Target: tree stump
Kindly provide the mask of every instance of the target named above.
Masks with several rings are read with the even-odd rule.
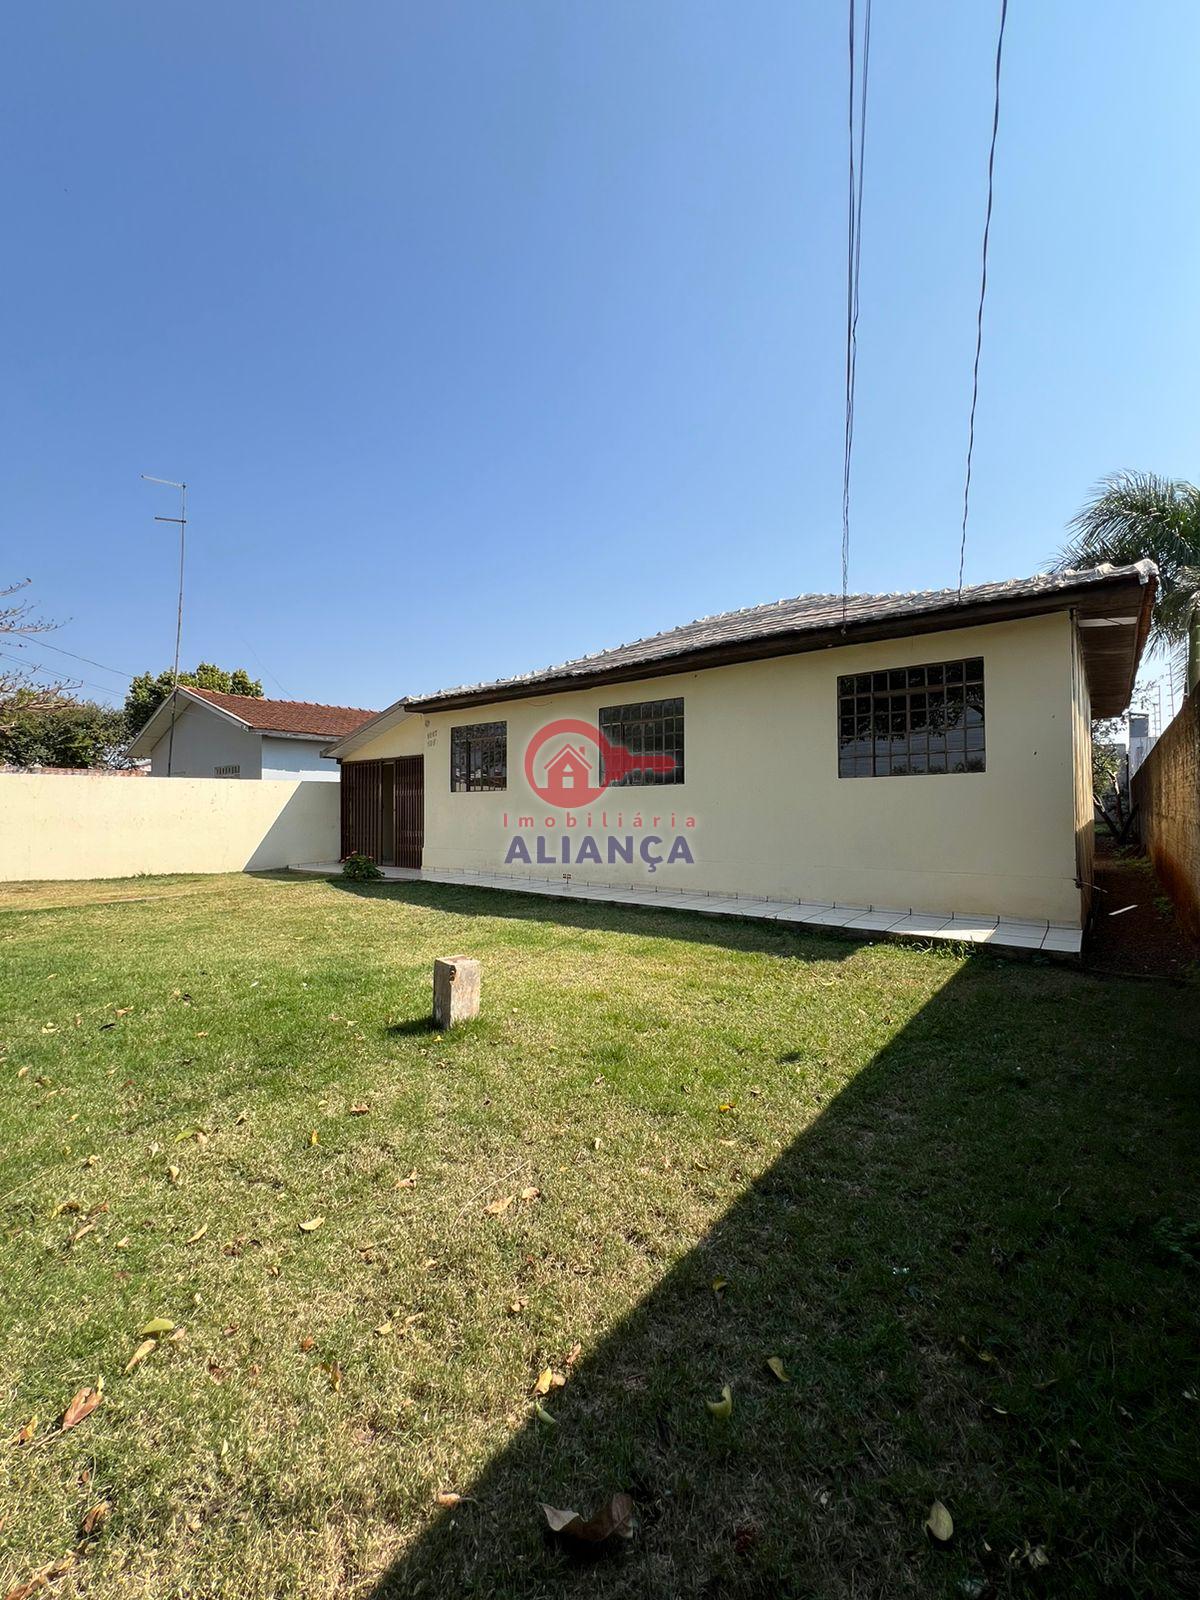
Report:
[[[479,1015],[481,989],[480,963],[474,959],[458,956],[435,960],[433,971],[433,1019],[435,1028],[444,1031]]]

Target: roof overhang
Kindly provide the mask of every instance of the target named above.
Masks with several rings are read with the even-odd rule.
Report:
[[[925,610],[729,641],[660,658],[541,677],[536,680],[487,685],[396,703],[411,713],[450,711],[511,700],[531,699],[618,682],[639,681],[751,661],[889,639],[935,633],[1062,612],[1072,612],[1078,621],[1081,651],[1094,716],[1117,717],[1127,708],[1149,627],[1156,586],[1154,567],[1144,564],[1037,594],[997,598],[975,603],[950,600]],[[374,725],[368,724],[350,739],[357,739]],[[345,739],[337,749],[340,755],[352,741]]]
[[[401,723],[409,713],[410,701],[401,698],[350,733],[339,740],[328,743],[322,754],[325,758],[339,760],[348,756],[376,737]]]

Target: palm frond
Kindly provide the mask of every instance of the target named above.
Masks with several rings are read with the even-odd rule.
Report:
[[[1169,479],[1153,473],[1121,472],[1102,479],[1091,498],[1069,524],[1070,536],[1055,562],[1054,571],[1095,566],[1107,561],[1120,566],[1146,558],[1154,560],[1159,570],[1159,592],[1151,633],[1151,641],[1168,647],[1186,639],[1191,612],[1200,602],[1200,489],[1185,480]]]

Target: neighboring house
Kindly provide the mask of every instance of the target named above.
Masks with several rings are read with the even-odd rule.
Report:
[[[235,695],[182,685],[162,702],[129,747],[130,756],[150,758],[152,776],[337,781],[338,773],[321,755],[330,742],[349,735],[376,715],[370,710]]]
[[[892,595],[806,596],[711,618],[526,676],[400,700],[327,751],[342,764],[343,853],[360,849],[384,863],[668,888],[1081,926],[1089,907],[1092,872],[1091,719],[1125,712],[1149,625],[1157,569],[1143,562],[935,592]],[[608,788],[572,761],[577,799],[553,795],[537,776],[567,737],[578,750],[580,724],[637,757]]]
[[[1128,736],[1127,775],[1131,779],[1144,762],[1157,742],[1157,735],[1151,735],[1149,728],[1149,715],[1145,713],[1130,713],[1128,720]]]

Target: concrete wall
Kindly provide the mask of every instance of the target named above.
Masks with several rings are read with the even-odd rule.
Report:
[[[269,868],[338,857],[339,788],[301,780],[264,784],[233,780],[148,778],[138,782],[45,775],[0,775],[0,880],[89,879],[163,873],[212,873]]]
[[[1080,925],[1076,762],[1082,758],[1073,667],[1074,627],[1067,613],[831,650],[424,716],[412,715],[354,753],[359,760],[422,752],[425,757],[425,867],[501,870],[519,815],[536,819],[529,846],[540,833],[556,841],[607,831],[664,837],[685,836],[696,864],[660,865],[651,877],[646,865],[507,867],[556,879],[569,872],[579,879],[809,898],[853,904],[1029,917]],[[836,679],[838,675],[978,656],[985,658],[986,772],[931,776],[838,778]],[[568,831],[560,812],[552,829],[543,825],[551,810],[532,795],[522,771],[527,742],[544,723],[560,716],[596,721],[600,706],[678,696],[685,700],[685,784],[611,790]],[[508,727],[508,788],[502,793],[451,794],[449,787],[450,731],[454,725],[503,720]]]
[[[213,778],[216,767],[238,765],[240,779],[259,779],[262,775],[262,737],[213,712],[199,709],[194,703],[186,703],[175,720],[172,772],[175,777]],[[165,732],[153,748],[151,755],[152,776],[166,776],[169,732]]]
[[[1132,798],[1138,808],[1140,833],[1160,880],[1173,901],[1185,928],[1194,936],[1200,936],[1200,692],[1193,692],[1185,700],[1182,709],[1166,728],[1132,779]]]

